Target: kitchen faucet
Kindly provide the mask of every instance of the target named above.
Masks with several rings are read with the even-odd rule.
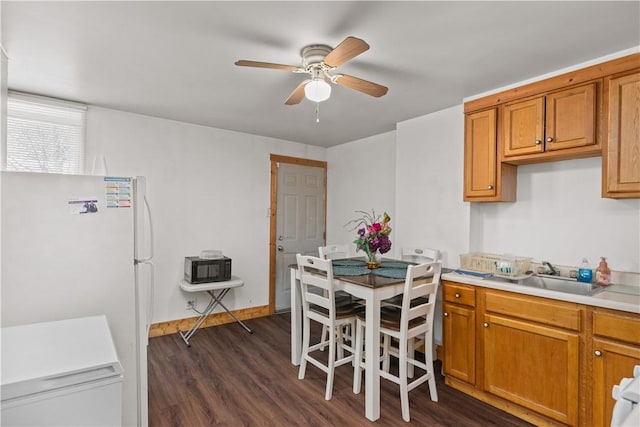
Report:
[[[556,276],[560,275],[559,271],[554,268],[552,264],[547,261],[542,261],[542,265],[544,265],[548,267],[550,271],[550,275],[552,275]]]

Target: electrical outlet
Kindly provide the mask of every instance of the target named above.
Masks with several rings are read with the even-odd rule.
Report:
[[[187,301],[187,305],[186,310],[194,310],[196,306],[197,302],[196,299],[192,299],[194,300],[189,300]]]

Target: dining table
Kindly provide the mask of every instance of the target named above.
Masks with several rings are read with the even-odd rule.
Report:
[[[381,301],[403,293],[407,268],[412,262],[390,259],[382,259],[379,269],[368,269],[365,258],[346,258],[332,261],[334,278],[335,290],[341,290],[364,300],[366,308],[365,351],[365,417],[372,421],[376,421],[380,416],[380,368],[379,357],[370,357],[379,355],[380,343],[380,317]],[[300,365],[302,346],[302,305],[299,269],[297,265],[290,265],[291,293],[291,364]]]

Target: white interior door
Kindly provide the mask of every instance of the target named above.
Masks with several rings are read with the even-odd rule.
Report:
[[[324,245],[325,237],[325,172],[324,168],[284,163],[279,163],[277,177],[276,259],[275,311],[285,311],[290,309],[290,288],[289,265],[296,263],[296,254],[318,255],[318,247]]]

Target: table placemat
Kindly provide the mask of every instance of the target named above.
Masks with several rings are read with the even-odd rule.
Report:
[[[365,266],[334,266],[333,269],[334,276],[361,276],[369,274],[370,270]]]
[[[405,279],[407,272],[406,264],[404,268],[391,268],[381,267],[377,269],[371,270],[371,274],[387,278],[398,279]]]
[[[339,266],[342,267],[361,267],[366,266],[366,262],[362,260],[348,259],[335,259],[337,260],[332,260],[332,265],[335,267]]]
[[[381,268],[385,268],[402,269],[406,271],[408,265],[412,265],[413,263],[406,262],[400,261],[384,261],[384,259],[381,263]]]

